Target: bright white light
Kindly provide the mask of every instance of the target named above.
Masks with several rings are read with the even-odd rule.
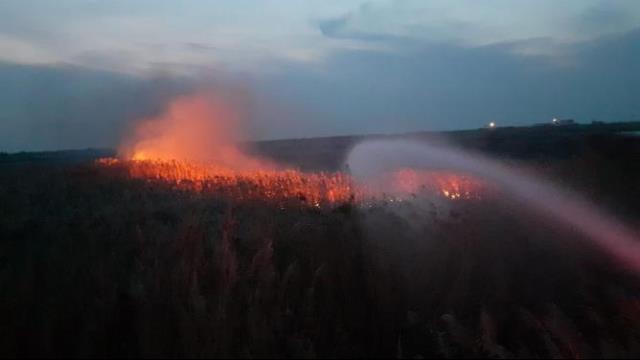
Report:
[[[496,126],[495,122],[490,122],[489,125],[490,128],[495,128]]]

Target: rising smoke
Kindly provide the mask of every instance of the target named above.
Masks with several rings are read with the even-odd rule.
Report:
[[[159,116],[141,119],[135,123],[133,130],[120,147],[119,153],[122,158],[135,160],[184,161],[205,163],[226,169],[239,171],[269,169],[273,167],[272,163],[254,156],[250,156],[238,145],[245,138],[243,128],[245,117],[242,109],[230,95],[218,92],[208,91],[174,98]]]

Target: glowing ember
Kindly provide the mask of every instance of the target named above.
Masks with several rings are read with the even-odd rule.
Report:
[[[266,170],[236,171],[214,165],[200,164],[174,160],[169,161],[153,160],[134,160],[124,161],[111,158],[97,160],[97,164],[104,167],[125,169],[129,177],[158,181],[176,186],[182,189],[213,193],[238,201],[245,201],[258,200],[280,202],[295,201],[314,206],[348,202],[353,200],[357,194],[350,177],[340,173],[306,173],[294,170]]]
[[[401,169],[382,177],[381,181],[391,184],[390,188],[393,192],[401,195],[426,193],[433,194],[439,194],[452,200],[463,199],[479,199],[481,191],[484,186],[481,182],[474,178],[447,171],[436,171],[412,169]]]
[[[341,172],[327,173],[312,173],[295,170],[258,170],[238,171],[211,165],[174,160],[120,160],[112,158],[104,158],[96,162],[100,167],[123,169],[128,177],[166,184],[182,189],[199,192],[212,193],[237,202],[248,201],[266,201],[280,204],[293,203],[317,207],[353,202],[361,202],[384,198],[396,200],[408,199],[419,194],[445,197],[452,200],[465,199],[478,199],[482,184],[467,177],[445,172],[419,171],[406,169],[390,174],[393,193],[383,193],[375,186],[356,183],[349,175]]]

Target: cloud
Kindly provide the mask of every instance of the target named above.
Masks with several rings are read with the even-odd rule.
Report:
[[[195,51],[199,51],[208,52],[217,50],[219,49],[215,46],[209,44],[194,42],[189,42],[185,43],[186,47]]]
[[[259,73],[293,63],[319,64],[341,49],[368,48],[386,52],[401,41],[466,46],[477,46],[534,39],[550,39],[554,46],[533,47],[530,43],[520,54],[537,54],[559,50],[566,43],[589,40],[605,34],[628,31],[640,21],[640,1],[567,0],[560,4],[554,1],[521,1],[516,5],[507,0],[466,1],[456,5],[447,0],[368,1],[363,4],[361,0],[316,1],[306,4],[291,0],[253,4],[242,1],[208,3],[204,2],[186,2],[179,7],[172,3],[147,0],[135,1],[24,0],[18,2],[0,1],[0,44],[4,60],[20,63],[50,63],[63,62],[124,73],[156,71],[159,64],[170,64],[169,69],[175,70],[182,62],[185,68],[217,66],[228,70]],[[118,55],[127,60],[118,62]]]
[[[169,98],[209,84],[232,87],[245,98],[251,137],[260,139],[349,134],[453,129],[481,127],[491,119],[502,125],[520,125],[543,121],[555,116],[572,117],[580,121],[601,120],[620,121],[640,119],[640,105],[636,98],[640,90],[640,29],[625,33],[565,46],[563,52],[567,62],[559,64],[547,56],[534,55],[522,56],[513,50],[526,45],[515,42],[476,47],[458,46],[450,44],[429,44],[401,39],[390,44],[396,51],[344,48],[335,52],[321,64],[295,63],[273,73],[235,75],[196,68],[183,72],[158,72],[153,76],[144,77],[67,65],[49,66],[0,63],[0,151],[5,151],[116,146],[131,120],[156,113]]]
[[[129,123],[133,119],[152,114],[159,109],[166,99],[189,88],[189,84],[174,78],[164,78],[142,79],[111,72],[97,71],[75,66],[58,66],[22,65],[0,62],[0,151],[43,150],[92,147],[97,148],[115,146]]]
[[[472,1],[453,6],[449,1],[422,1],[330,2],[324,1],[305,6],[295,2],[249,6],[236,1],[213,6],[193,2],[181,9],[148,2],[53,2],[28,0],[24,2],[0,2],[0,74],[0,150],[41,149],[115,145],[121,131],[131,118],[154,111],[165,98],[221,78],[251,93],[248,105],[255,138],[270,138],[481,127],[489,118],[503,124],[527,124],[555,116],[609,120],[640,118],[640,104],[635,99],[640,91],[640,31],[632,28],[638,21],[640,1],[568,0],[561,6],[554,2],[523,2],[517,7],[502,0]]]
[[[445,43],[453,45],[478,46],[545,38],[559,44],[586,41],[611,33],[626,32],[640,25],[640,2],[629,0],[602,1],[598,0],[568,0],[561,3],[550,1],[521,1],[516,4],[507,0],[464,1],[455,5],[449,1],[434,0],[430,1],[407,0],[401,1],[367,2],[340,15],[326,18],[317,22],[317,27],[325,37],[339,39],[347,38],[368,41],[376,41],[397,38],[403,38],[430,43]]]
[[[635,27],[640,26],[640,3],[636,1],[631,2],[627,1],[613,0],[608,0],[599,2],[579,13],[573,20],[576,30],[591,35],[595,33],[612,33],[623,32]]]
[[[267,90],[277,88],[277,94],[304,109],[307,134],[338,134],[469,128],[480,127],[490,120],[496,120],[500,124],[524,125],[547,120],[555,116],[572,117],[582,121],[594,119],[622,121],[640,118],[640,104],[634,98],[640,91],[640,29],[622,34],[612,35],[588,41],[563,45],[560,58],[532,54],[524,56],[517,51],[531,45],[526,41],[471,47],[452,44],[433,44],[402,40],[391,45],[397,51],[387,52],[355,50],[343,50],[328,59],[320,72],[314,72],[301,68],[295,68],[266,84]]]
[[[54,63],[60,60],[57,56],[42,48],[16,37],[8,35],[4,35],[0,33],[0,61],[7,61],[25,64],[43,64]]]
[[[343,33],[348,23],[350,18],[350,14],[337,17],[321,20],[317,22],[318,27],[323,35],[327,37],[335,38],[339,38],[346,37],[346,34]]]

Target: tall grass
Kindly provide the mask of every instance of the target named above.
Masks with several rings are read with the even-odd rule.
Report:
[[[497,199],[460,202],[451,209],[434,207],[429,211],[416,207],[381,203],[368,208],[356,208],[347,203],[333,208],[277,207],[265,202],[235,204],[208,194],[183,191],[120,176],[107,176],[94,167],[6,166],[0,179],[0,356],[289,357],[516,357],[615,357],[640,355],[640,308],[638,281],[585,245],[576,232],[543,221],[508,202]]]

